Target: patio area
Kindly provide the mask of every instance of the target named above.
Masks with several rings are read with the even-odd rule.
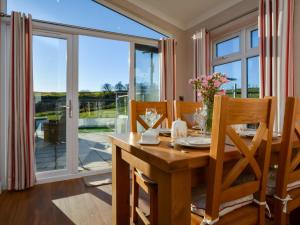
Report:
[[[107,135],[114,133],[112,132],[79,132],[78,142],[79,146],[79,152],[78,156],[79,162],[78,167],[78,171],[82,172],[86,171],[107,170],[111,168],[111,145],[109,139]],[[36,171],[41,172],[62,169],[66,168],[66,142],[53,143],[46,141],[43,136],[43,132],[39,133],[41,134],[36,135],[36,153],[35,151],[36,159]]]

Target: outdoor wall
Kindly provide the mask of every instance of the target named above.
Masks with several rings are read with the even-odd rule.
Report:
[[[300,1],[298,0],[296,0],[295,3],[295,9],[294,14],[295,12],[294,23],[294,42],[295,44],[294,53],[295,75],[295,92],[296,96],[300,97],[300,55]]]

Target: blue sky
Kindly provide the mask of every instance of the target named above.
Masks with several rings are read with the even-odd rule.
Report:
[[[8,0],[7,8],[9,12],[13,10],[32,14],[33,18],[48,21],[80,26],[85,27],[152,38],[159,39],[163,37],[163,35],[148,28],[90,0],[76,0],[76,5],[74,0]],[[79,90],[99,91],[104,83],[108,83],[115,84],[120,81],[124,84],[128,83],[129,79],[129,43],[127,42],[98,38],[83,36],[79,36],[79,58],[78,62],[79,82]],[[67,46],[65,40],[42,37],[33,37],[34,83],[35,91],[66,91],[66,50]],[[137,73],[139,73],[141,78],[147,80],[145,76],[150,73],[149,62],[149,56],[141,54],[137,60]],[[155,71],[155,77],[158,77],[158,71]],[[156,57],[156,65],[157,67],[158,58]]]
[[[32,14],[33,18],[49,21],[115,32],[158,39],[164,36],[144,26],[98,4],[91,0],[8,0],[8,13],[12,10],[19,11]],[[79,90],[99,91],[104,83],[108,83],[115,84],[120,81],[124,84],[128,83],[129,77],[129,43],[125,42],[84,36],[79,36],[79,58],[78,62],[79,80]],[[61,39],[54,39],[42,37],[34,37],[33,56],[34,54],[34,85],[35,91],[66,91],[66,41]],[[150,67],[149,55],[145,54],[137,54],[137,77],[140,82],[149,81]],[[241,84],[241,62],[237,61],[228,64],[220,65],[214,68],[215,71],[226,73],[229,77],[238,79],[235,81],[240,88]],[[250,59],[247,67],[249,86],[258,86],[259,80],[258,62],[257,58]],[[240,42],[238,38],[233,38],[231,40],[218,44],[218,55],[222,56],[239,50]],[[155,79],[158,80],[158,58],[154,56],[155,60]],[[252,45],[258,46],[257,32],[252,32],[253,40]],[[232,82],[225,87],[230,88],[234,85]]]

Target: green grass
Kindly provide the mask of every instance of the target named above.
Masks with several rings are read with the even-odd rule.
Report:
[[[79,116],[80,119],[89,118],[115,118],[116,116],[116,110],[115,108],[112,108],[108,109],[102,109],[94,111],[86,112],[81,112]],[[55,111],[49,111],[45,112],[40,112],[35,114],[35,116],[38,120],[38,118],[43,118],[47,117],[48,120],[59,120],[61,116],[61,115],[59,112]]]
[[[115,108],[111,108],[109,109],[102,109],[94,111],[86,112],[81,112],[79,117],[82,118],[115,118],[116,114],[116,110]]]

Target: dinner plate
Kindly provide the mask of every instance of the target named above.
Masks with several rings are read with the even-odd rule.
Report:
[[[209,137],[185,137],[187,138],[182,138],[176,139],[175,144],[177,144],[185,147],[194,148],[206,148],[210,147],[211,142],[211,138]]]
[[[245,137],[254,137],[256,133],[256,130],[243,130],[245,131],[240,131],[239,134],[240,136]],[[278,133],[275,133],[274,131],[272,138],[275,139],[280,137],[282,136]]]
[[[200,130],[200,126],[196,125],[195,125],[191,127],[193,128],[192,129],[196,130]]]
[[[141,140],[137,142],[138,144],[143,145],[158,145],[160,142],[160,140],[154,141],[156,142],[152,142],[142,141]]]
[[[167,128],[160,128],[159,131],[159,133],[166,134],[171,134],[171,129]]]

